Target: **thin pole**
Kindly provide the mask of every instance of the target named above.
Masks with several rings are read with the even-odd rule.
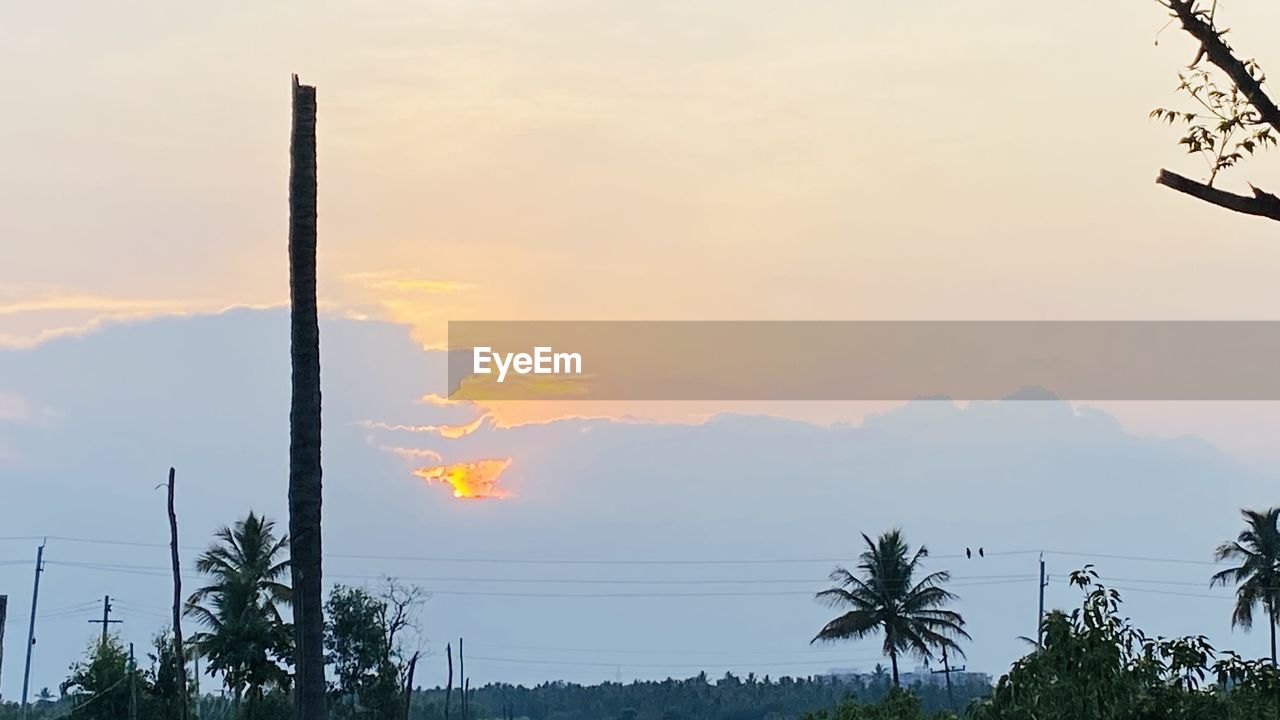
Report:
[[[1039,606],[1037,628],[1037,649],[1043,648],[1043,628],[1044,616],[1046,577],[1046,568],[1043,553],[1041,553],[1039,560]]]
[[[0,595],[0,677],[2,677],[3,665],[3,652],[4,628],[7,621],[7,613],[8,595]]]
[[[35,643],[35,625],[38,600],[40,579],[43,569],[43,561],[44,541],[38,548],[37,554],[29,628],[21,699],[22,715],[23,720],[28,717],[28,699],[29,683],[33,648]]]
[[[188,710],[188,700],[185,652],[181,623],[182,594],[178,538],[178,527],[175,509],[175,468],[169,468],[167,488],[167,509],[171,538],[170,546],[173,581],[173,604],[172,609],[173,631],[173,646],[178,672],[177,680],[180,700],[179,720],[187,720]]]
[[[106,645],[108,638],[108,631],[110,622],[110,614],[111,608],[109,595],[104,596],[103,604],[102,629],[101,644]]]
[[[945,677],[949,703],[950,707],[954,710],[955,704],[952,686],[951,677],[951,671],[963,671],[967,668],[965,666],[955,667],[950,666],[947,651],[945,644],[942,648],[942,657],[943,669],[931,671],[933,674],[944,673]]]
[[[110,619],[110,615],[112,608],[109,596],[104,596],[103,605],[103,615],[101,620],[88,620],[90,624],[102,623],[102,629],[101,644],[105,646],[108,641],[108,631],[110,624],[118,624],[124,621]]]
[[[136,681],[136,663],[134,653],[134,643],[129,643],[129,663],[130,687],[129,720],[138,720],[138,703]]]
[[[951,679],[951,668],[948,660],[946,647],[944,644],[942,651],[942,657],[944,665],[944,674],[948,695],[949,703],[954,709],[954,698]]]
[[[450,712],[450,705],[453,682],[453,665],[451,645],[446,643],[446,655],[448,666],[448,674],[445,697],[444,710],[444,719],[448,720]]]

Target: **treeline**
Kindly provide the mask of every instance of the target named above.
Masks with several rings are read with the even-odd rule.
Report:
[[[833,706],[846,700],[875,704],[892,688],[888,674],[844,678],[827,676],[771,678],[728,674],[712,682],[705,673],[691,678],[589,685],[561,682],[544,683],[533,687],[493,684],[470,690],[468,718],[527,718],[531,720],[754,720],[797,718],[816,709]],[[951,708],[959,710],[991,692],[991,685],[968,676],[953,683],[954,704],[944,686],[917,683],[909,688],[928,712]],[[411,720],[444,720],[446,689],[415,690]],[[460,719],[458,690],[451,692],[449,720]]]
[[[739,676],[728,674],[713,681],[704,673],[691,678],[590,685],[562,682],[543,683],[532,687],[496,683],[469,690],[466,720],[493,720],[510,718],[532,720],[782,720],[801,718],[818,709],[852,703],[858,706],[881,703],[892,688],[888,674],[845,678],[817,676],[807,678]],[[949,709],[959,712],[992,691],[991,685],[968,676],[953,683],[953,705],[944,686],[916,683],[907,689],[916,705],[926,714]],[[129,691],[104,696],[100,713],[90,713],[91,706],[78,706],[71,698],[47,697],[31,707],[30,720],[51,720],[64,717],[109,717],[128,718]],[[163,661],[156,655],[163,647],[148,656],[149,669],[138,669],[139,715],[143,720],[178,717],[173,706],[154,694],[166,683],[156,675]],[[445,720],[445,688],[414,690],[409,720]],[[193,704],[191,716],[206,720],[231,720],[238,717],[234,699],[226,695],[205,695]],[[255,709],[259,718],[292,718],[292,697],[271,689]],[[389,707],[353,712],[331,703],[331,718],[358,717],[382,720],[403,720],[403,710]],[[112,640],[112,655],[121,671],[111,676],[111,682],[127,677],[127,652]],[[465,720],[461,712],[461,690],[449,691],[450,720]],[[0,704],[0,720],[18,720],[20,716],[16,703]],[[158,648],[165,639],[157,638]]]

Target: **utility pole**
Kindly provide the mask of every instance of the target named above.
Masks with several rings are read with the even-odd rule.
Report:
[[[3,667],[3,650],[4,628],[7,618],[7,611],[8,595],[0,595],[0,677],[3,677],[2,673]]]
[[[1047,586],[1046,573],[1046,569],[1043,552],[1039,558],[1039,607],[1037,627],[1037,649],[1043,649],[1043,630],[1045,599],[1045,589]]]
[[[134,646],[132,642],[129,645],[129,665],[130,687],[129,720],[138,720],[138,703],[136,681],[136,664],[134,654]]]
[[[945,644],[942,649],[942,658],[943,668],[940,670],[931,670],[932,674],[944,673],[945,678],[949,704],[953,710],[955,705],[951,679],[951,672],[954,671],[960,672],[965,670],[967,666],[953,667],[949,665],[947,650]]]
[[[102,630],[101,643],[104,647],[108,640],[108,635],[109,625],[122,623],[123,621],[110,619],[110,615],[112,608],[109,596],[104,596],[103,605],[103,615],[101,620],[89,620],[88,622],[93,624],[102,623]]]
[[[38,547],[29,627],[21,702],[23,720],[26,720],[28,712],[28,695],[32,653],[35,642],[35,625],[38,600],[40,576],[43,571],[43,560],[44,542]]]

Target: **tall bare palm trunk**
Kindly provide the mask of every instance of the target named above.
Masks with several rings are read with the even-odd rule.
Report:
[[[899,670],[897,652],[895,651],[891,651],[890,656],[892,671],[892,681],[895,688],[900,687]]]
[[[317,202],[316,139],[316,88],[299,84],[296,74],[293,78],[290,187],[289,262],[290,267],[292,396],[290,418],[289,523],[295,633],[295,703],[297,720],[321,720],[326,716],[321,587],[321,501],[322,497],[320,364],[316,288]]]

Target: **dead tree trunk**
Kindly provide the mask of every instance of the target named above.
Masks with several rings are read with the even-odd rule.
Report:
[[[3,669],[3,652],[4,628],[7,616],[7,609],[8,595],[0,595],[0,673]]]
[[[409,662],[406,675],[405,690],[405,701],[404,720],[410,720],[412,699],[414,674],[417,662],[419,658],[419,653],[415,651]]]
[[[290,412],[290,461],[289,494],[291,566],[295,638],[295,703],[297,720],[322,720],[326,717],[321,576],[322,559],[321,530],[322,473],[321,460],[321,389],[316,280],[317,214],[316,119],[316,88],[300,84],[294,75],[292,98],[291,168],[289,186],[289,264],[290,268],[292,397]]]
[[[451,647],[448,643],[446,646],[446,654],[448,669],[444,710],[444,716],[445,720],[449,719],[453,679],[453,664]]]
[[[188,713],[188,703],[186,667],[181,623],[182,607],[182,594],[178,531],[175,507],[175,469],[171,467],[169,471],[167,489],[167,508],[171,539],[170,545],[173,580],[173,644],[177,669],[177,679],[180,701],[180,719],[186,720]]]

